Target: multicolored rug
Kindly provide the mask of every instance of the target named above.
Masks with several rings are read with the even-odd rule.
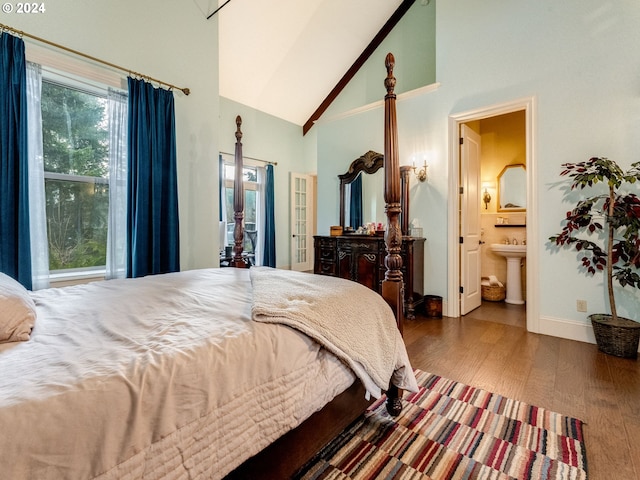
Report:
[[[386,411],[383,398],[371,406],[364,418],[355,423],[327,446],[295,476],[300,480],[331,479],[367,479],[502,480],[565,480],[581,480],[587,478],[587,466],[581,421],[434,375],[417,370],[416,374],[420,388],[417,394],[405,395],[403,413],[397,418],[390,417]]]

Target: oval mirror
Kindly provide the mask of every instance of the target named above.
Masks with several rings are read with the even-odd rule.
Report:
[[[498,206],[497,210],[502,212],[507,211],[526,211],[527,186],[526,177],[526,170],[524,164],[513,164],[505,166],[498,176]]]

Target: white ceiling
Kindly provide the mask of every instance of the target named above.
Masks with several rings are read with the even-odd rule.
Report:
[[[232,0],[218,12],[220,60],[220,95],[301,126],[306,122],[402,2],[396,0]],[[220,6],[227,0],[219,0]]]

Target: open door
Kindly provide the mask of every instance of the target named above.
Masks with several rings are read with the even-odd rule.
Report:
[[[463,316],[481,305],[481,232],[480,163],[481,141],[480,135],[466,125],[462,124],[460,134],[460,183],[461,187],[460,198],[460,312]]]

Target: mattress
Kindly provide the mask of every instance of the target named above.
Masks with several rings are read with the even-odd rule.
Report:
[[[37,307],[37,320],[30,341],[0,346],[0,469],[4,479],[124,479],[221,478],[288,430],[299,424],[354,382],[354,374],[343,363],[310,338],[288,326],[251,322],[251,287],[248,269],[228,269],[197,270],[135,279],[103,281],[85,285],[38,291],[32,294]]]

